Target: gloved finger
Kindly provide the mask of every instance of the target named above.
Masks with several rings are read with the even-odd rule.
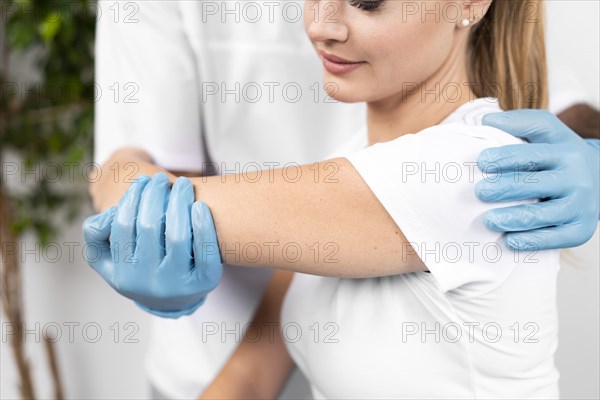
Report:
[[[222,269],[222,263],[216,231],[212,215],[208,207],[204,202],[199,201],[193,204],[192,209],[193,242],[194,258],[196,270],[196,275],[199,280],[206,283],[208,289],[213,289],[221,279]]]
[[[179,308],[172,310],[165,310],[152,308],[136,301],[136,305],[146,312],[150,313],[157,316],[164,318],[177,319],[183,316],[190,315],[196,311],[204,302],[206,298],[202,298],[201,300],[194,304],[188,307],[183,309]]]
[[[495,127],[512,135],[518,137],[525,139],[531,143],[543,143],[556,144],[561,143],[574,142],[581,139],[576,134],[554,115],[548,111],[540,110],[511,110],[505,112],[488,114],[483,117],[483,125]]]
[[[487,202],[501,202],[527,200],[543,198],[555,198],[560,197],[564,194],[565,188],[569,184],[561,179],[561,174],[553,171],[546,171],[540,172],[534,171],[532,172],[520,172],[504,173],[495,177],[483,179],[476,184],[475,192],[477,197],[482,201]]]
[[[506,173],[516,171],[539,171],[553,169],[561,162],[561,149],[556,146],[548,144],[515,144],[485,149],[480,154],[477,161],[479,168],[483,171],[489,173]]]
[[[583,233],[581,224],[571,224],[566,225],[537,229],[532,231],[510,233],[506,234],[506,242],[508,247],[512,250],[526,251],[537,250],[547,250],[574,247],[581,245],[588,241],[592,236],[587,232],[587,228]]]
[[[595,150],[597,151],[600,150],[600,140],[598,139],[586,139],[585,142]]]
[[[136,259],[142,259],[151,261],[155,267],[161,264],[165,254],[165,214],[169,197],[170,187],[171,183],[168,177],[164,173],[160,173],[153,176],[152,180],[147,184],[141,198],[136,223],[137,238],[136,239]]]
[[[166,213],[165,241],[166,247],[165,264],[170,266],[169,274],[174,274],[177,276],[183,276],[191,272],[193,267],[192,242],[191,210],[195,197],[193,185],[190,180],[184,177],[180,177],[175,182],[172,189]]]
[[[557,199],[548,201],[530,204],[525,204],[491,210],[484,215],[484,223],[488,229],[499,232],[520,232],[562,225],[570,220],[574,215],[568,211],[567,202],[565,199]],[[573,210],[574,214],[577,211]]]
[[[141,197],[145,187],[151,179],[145,175],[140,175],[130,186],[119,202],[112,226],[111,235],[111,247],[114,260],[120,262],[132,264],[136,263],[134,256],[136,236],[136,221]]]
[[[109,238],[111,230],[111,226],[116,212],[117,207],[112,207],[99,214],[87,218],[84,222],[82,227],[84,240],[86,245],[84,256],[89,265],[106,280],[109,281],[112,279],[112,272],[113,266],[111,254]]]

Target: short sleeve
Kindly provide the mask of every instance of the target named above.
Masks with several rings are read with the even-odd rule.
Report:
[[[483,176],[476,163],[479,153],[486,148],[520,142],[516,139],[492,127],[472,126],[453,123],[434,127],[415,134],[409,134],[392,141],[381,143],[351,154],[346,157],[353,165],[396,223],[436,280],[443,292],[454,290],[469,295],[478,295],[492,290],[500,285],[510,274],[518,260],[505,245],[500,234],[487,230],[482,221],[483,214],[495,206],[479,201],[475,195],[475,185]],[[408,246],[402,251],[412,251]]]
[[[152,1],[127,4],[116,2],[100,1],[97,28],[96,51],[95,158],[98,163],[104,163],[116,149],[126,146],[141,147],[150,153],[158,165],[173,170],[200,171],[203,163],[203,151],[198,78],[193,53],[183,30],[178,1]]]

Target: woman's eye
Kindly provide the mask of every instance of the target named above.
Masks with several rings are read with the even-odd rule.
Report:
[[[383,0],[350,0],[349,2],[351,6],[367,11],[373,11],[377,9],[383,2]]]

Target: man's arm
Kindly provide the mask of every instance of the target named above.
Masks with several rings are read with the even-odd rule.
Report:
[[[267,399],[276,398],[282,388],[294,365],[285,347],[280,329],[279,319],[283,299],[292,277],[291,273],[284,271],[275,271],[252,322],[252,326],[259,327],[261,333],[258,341],[254,336],[249,340],[246,335],[224,367],[202,395],[200,399]],[[248,330],[250,335],[254,334],[253,330]]]
[[[99,169],[97,172],[99,179],[91,181],[88,188],[95,211],[104,211],[118,204],[118,202],[123,196],[131,184],[141,173],[149,175],[162,172],[168,175],[171,181],[175,180],[176,176],[165,169],[156,165],[149,154],[144,150],[140,148],[128,147],[123,147],[113,153],[110,157]]]
[[[153,1],[136,3],[135,6],[103,0],[98,2],[99,12],[103,16],[97,21],[95,74],[97,90],[94,125],[94,161],[103,164],[115,153],[129,146],[141,147],[151,155],[153,162],[169,170],[188,171],[201,171],[205,153],[201,134],[202,128],[201,103],[195,55],[190,47],[184,26],[180,1]],[[112,181],[116,184],[123,181],[129,181],[136,165],[130,165],[123,176],[115,176],[114,164],[102,169],[102,182]],[[92,188],[108,186],[92,184]],[[123,162],[132,161],[122,157]]]
[[[586,104],[576,104],[557,115],[557,116],[561,121],[584,139],[600,139],[600,110],[597,109]]]

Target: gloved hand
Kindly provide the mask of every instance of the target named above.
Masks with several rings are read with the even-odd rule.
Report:
[[[83,225],[83,234],[87,247],[87,261],[117,292],[133,301],[144,310],[162,317],[176,318],[193,313],[205,301],[206,295],[216,287],[222,275],[222,266],[214,224],[208,207],[202,202],[194,202],[193,184],[187,178],[178,178],[172,188],[167,175],[160,173],[152,178],[141,176],[131,185],[117,206],[87,219]]]
[[[487,149],[480,154],[478,161],[479,168],[486,172],[501,172],[501,176],[494,179],[484,179],[477,184],[476,194],[479,199],[488,202],[501,202],[534,199],[542,199],[537,203],[501,208],[489,211],[483,218],[488,229],[506,233],[507,246],[513,250],[566,248],[581,245],[590,239],[595,231],[600,213],[600,152],[597,140],[584,140],[549,112],[537,110],[514,110],[508,112],[488,114],[483,118],[483,124],[497,128],[515,136],[525,139],[532,144],[519,144]]]

